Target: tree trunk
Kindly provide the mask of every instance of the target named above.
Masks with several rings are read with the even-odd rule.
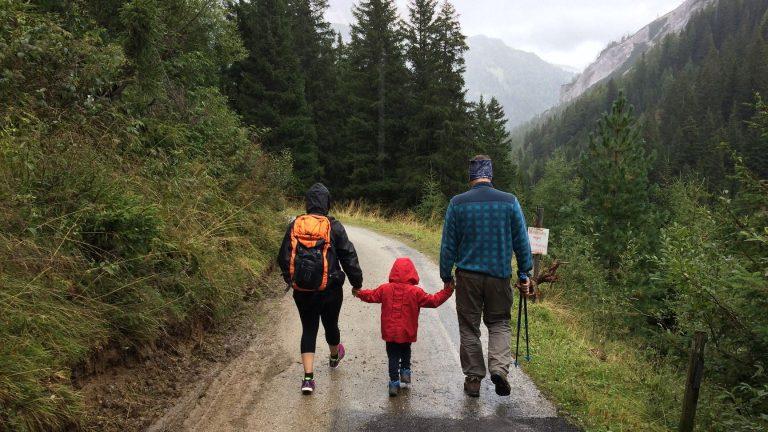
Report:
[[[383,175],[385,167],[384,168],[385,150],[385,141],[386,121],[385,114],[386,92],[385,80],[386,76],[385,71],[386,57],[386,53],[384,50],[379,58],[378,71],[378,114],[377,153],[377,161],[381,174]]]

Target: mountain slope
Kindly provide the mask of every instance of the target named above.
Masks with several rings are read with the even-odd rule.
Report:
[[[563,86],[560,98],[561,102],[568,102],[578,97],[595,84],[613,75],[625,73],[639,57],[662,40],[668,35],[679,33],[688,23],[692,16],[716,0],[687,0],[673,11],[644,27],[633,35],[622,40],[611,44],[602,51],[598,58],[570,83]]]
[[[536,115],[545,111],[557,103],[560,86],[573,77],[573,73],[546,62],[533,53],[513,49],[500,40],[483,36],[468,37],[469,50],[466,55],[466,69],[465,78],[469,98],[477,100],[482,95],[488,98],[495,96],[503,105],[509,121],[509,126],[513,127],[530,119]]]
[[[469,99],[478,100],[481,95],[488,99],[495,96],[503,106],[508,119],[508,127],[514,127],[549,109],[557,103],[561,86],[575,76],[574,72],[567,70],[565,66],[554,65],[546,62],[534,54],[509,47],[503,41],[481,35],[467,38],[469,49],[465,56],[466,65],[465,80]],[[350,42],[350,25],[333,22],[332,27],[335,32],[341,35],[343,41]]]
[[[597,121],[622,90],[636,109],[648,147],[657,153],[656,175],[668,177],[683,173],[696,172],[707,178],[712,190],[728,187],[728,176],[731,171],[730,155],[720,144],[726,142],[743,156],[748,167],[761,176],[768,176],[768,154],[749,126],[755,114],[755,92],[768,96],[768,3],[764,0],[733,0],[714,4],[693,17],[685,29],[647,52],[629,71],[613,80],[600,83],[540,123],[529,128],[519,140],[522,145],[520,156],[535,178],[540,175],[544,163],[556,149],[563,149],[569,157],[576,158],[586,146]]]

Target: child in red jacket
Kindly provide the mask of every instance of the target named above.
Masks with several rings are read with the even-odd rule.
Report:
[[[363,301],[369,303],[381,303],[381,326],[382,338],[386,343],[386,349],[389,361],[389,396],[397,396],[401,382],[407,384],[411,382],[411,371],[410,367],[411,351],[411,343],[416,342],[417,338],[419,311],[421,307],[437,308],[452,296],[453,288],[446,288],[434,294],[429,294],[416,285],[419,281],[419,276],[412,261],[408,258],[398,258],[393,265],[389,277],[389,283],[384,284],[373,290],[361,290],[352,292]]]

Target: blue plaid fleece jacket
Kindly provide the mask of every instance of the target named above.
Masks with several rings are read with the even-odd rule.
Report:
[[[520,204],[514,195],[494,189],[490,183],[479,183],[466,192],[456,196],[451,200],[446,213],[443,230],[440,257],[440,276],[445,283],[453,279],[452,273],[454,265],[459,269],[486,274],[498,278],[509,278],[512,274],[511,258],[514,250],[517,261],[519,279],[526,279],[532,267],[532,258],[525,219]]]

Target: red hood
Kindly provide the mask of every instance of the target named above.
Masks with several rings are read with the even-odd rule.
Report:
[[[393,265],[389,277],[389,282],[394,283],[402,283],[414,285],[419,284],[419,277],[413,262],[408,258],[398,258]]]

